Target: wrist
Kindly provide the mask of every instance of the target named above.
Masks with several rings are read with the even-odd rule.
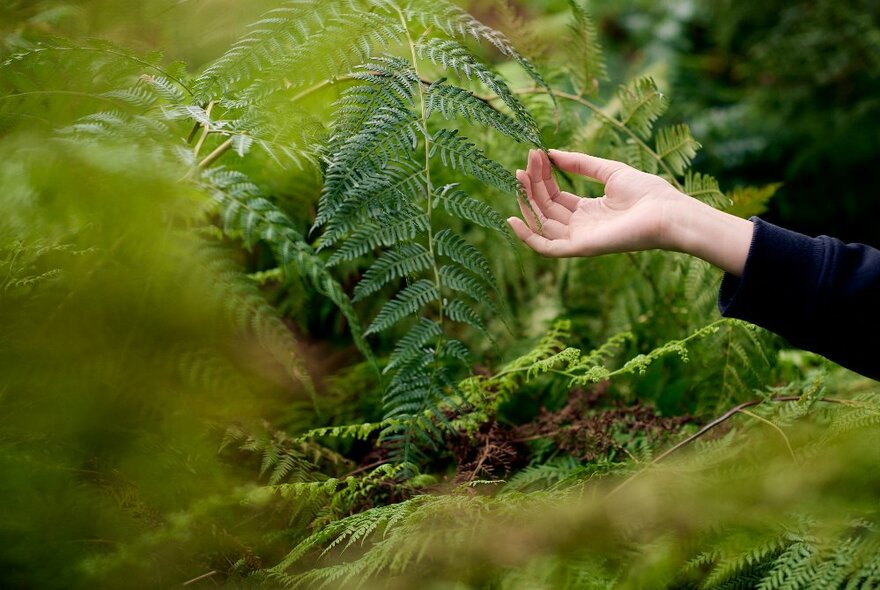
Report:
[[[714,208],[691,197],[679,193],[680,198],[670,201],[664,213],[663,232],[664,248],[696,256],[736,276],[741,275],[750,249],[753,232],[753,222],[737,217]]]

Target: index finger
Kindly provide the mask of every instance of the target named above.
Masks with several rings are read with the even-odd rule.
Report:
[[[626,164],[614,160],[610,160],[575,152],[571,152],[551,149],[548,154],[559,168],[566,171],[593,178],[607,184],[613,174],[628,168]]]

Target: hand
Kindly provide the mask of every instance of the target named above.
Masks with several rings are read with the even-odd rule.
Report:
[[[525,221],[515,217],[507,219],[517,236],[536,252],[553,257],[588,256],[659,248],[693,254],[738,277],[742,273],[749,251],[753,230],[752,222],[717,210],[677,190],[664,179],[637,170],[623,163],[573,152],[550,150],[550,156],[560,169],[593,178],[605,184],[605,195],[598,198],[583,198],[560,190],[552,176],[550,162],[545,152],[534,150],[529,153],[527,169],[517,171],[517,178],[524,185],[531,207],[540,220],[540,228],[529,208],[519,203]]]
[[[553,257],[586,256],[673,246],[665,239],[664,210],[686,198],[662,178],[639,171],[623,163],[572,152],[549,150],[553,161],[560,169],[593,178],[605,184],[605,196],[597,198],[583,198],[560,190],[552,176],[550,161],[543,151],[533,150],[529,153],[527,169],[517,171],[517,178],[524,185],[531,207],[540,219],[540,229],[528,207],[520,205],[525,222],[515,217],[507,219],[517,236],[538,253]]]

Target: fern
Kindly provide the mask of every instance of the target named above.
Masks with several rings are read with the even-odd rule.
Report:
[[[575,0],[569,0],[573,18],[569,26],[569,38],[572,45],[572,54],[578,57],[574,61],[575,65],[569,66],[571,77],[576,83],[578,94],[596,94],[601,80],[607,79],[606,67],[600,43],[595,26],[591,18],[584,8]]]
[[[393,373],[385,395],[386,418],[400,420],[383,431],[382,438],[403,464],[414,465],[418,444],[430,444],[443,434],[438,427],[446,422],[439,408],[456,389],[448,367],[469,358],[461,342],[444,338],[446,320],[485,330],[485,324],[476,308],[452,295],[459,292],[479,306],[489,304],[491,291],[497,291],[488,262],[478,250],[448,229],[438,229],[435,208],[441,203],[446,214],[510,235],[501,216],[454,185],[435,187],[432,178],[439,168],[466,175],[503,192],[518,195],[521,189],[512,174],[462,135],[461,131],[434,127],[434,114],[487,126],[520,141],[534,144],[539,141],[534,120],[503,80],[456,39],[464,34],[485,38],[510,55],[515,54],[503,38],[456,9],[442,3],[431,9],[429,18],[418,3],[377,2],[377,13],[396,14],[411,58],[372,56],[349,76],[354,83],[338,99],[328,146],[325,179],[314,229],[321,229],[320,249],[335,248],[327,264],[354,260],[380,247],[387,248],[367,270],[354,291],[358,301],[403,278],[409,283],[380,309],[365,332],[369,335],[381,333],[418,315],[423,317],[402,339],[388,361]],[[499,96],[511,114],[502,113],[467,89],[453,85],[445,79],[425,81],[423,60],[463,81],[476,80]],[[449,37],[430,36],[427,26],[444,31]]]
[[[365,357],[372,360],[372,352],[363,337],[359,320],[349,298],[338,283],[328,272],[324,263],[306,242],[290,220],[282,211],[261,195],[257,186],[241,173],[213,167],[203,175],[205,188],[213,192],[222,217],[225,231],[234,236],[240,236],[246,246],[251,247],[257,239],[262,239],[272,247],[280,267],[289,273],[296,272],[309,279],[316,290],[333,301],[348,320],[353,340]]]
[[[692,136],[690,130],[686,125],[680,124],[675,126],[658,129],[656,140],[656,149],[659,156],[666,161],[674,173],[682,175],[689,166],[701,145]]]
[[[688,172],[685,178],[684,191],[689,195],[717,208],[729,206],[730,202],[729,200],[720,189],[717,180],[707,175]]]
[[[661,93],[653,79],[649,78],[641,78],[626,86],[621,86],[618,91],[618,97],[622,103],[621,116],[621,123],[625,126],[632,129],[637,135],[644,139],[650,137],[654,122],[668,109],[668,98]]]

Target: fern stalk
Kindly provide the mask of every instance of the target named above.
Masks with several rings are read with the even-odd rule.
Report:
[[[676,189],[684,192],[684,187],[662,157],[633,131],[623,123],[605,113],[599,106],[582,96],[557,90],[553,90],[552,96],[562,98],[579,104],[588,108],[600,118],[619,132],[624,134],[650,156],[665,172]],[[550,94],[546,89],[538,87],[515,90],[513,92],[518,95],[539,94]],[[495,95],[479,97],[487,101],[500,100],[500,96]]]
[[[437,292],[441,294],[437,301],[438,305],[438,322],[441,326],[441,330],[437,340],[436,349],[439,353],[443,338],[444,312],[443,306],[442,287],[436,256],[434,244],[432,218],[434,192],[431,177],[430,157],[431,147],[431,137],[428,127],[428,115],[426,105],[426,99],[423,84],[419,81],[417,85],[421,123],[425,147],[424,165],[426,200],[427,236],[427,245],[434,282]],[[405,31],[414,70],[421,81],[422,77],[418,64],[416,45],[413,39],[404,13],[397,7],[402,26]],[[439,361],[435,356],[434,363],[436,372],[436,366]],[[422,34],[423,37],[429,29]]]
[[[209,129],[207,125],[202,125],[202,132],[196,144],[193,149],[193,157],[197,158],[206,139],[209,134]],[[205,110],[206,116],[209,117],[216,101],[210,101]]]

